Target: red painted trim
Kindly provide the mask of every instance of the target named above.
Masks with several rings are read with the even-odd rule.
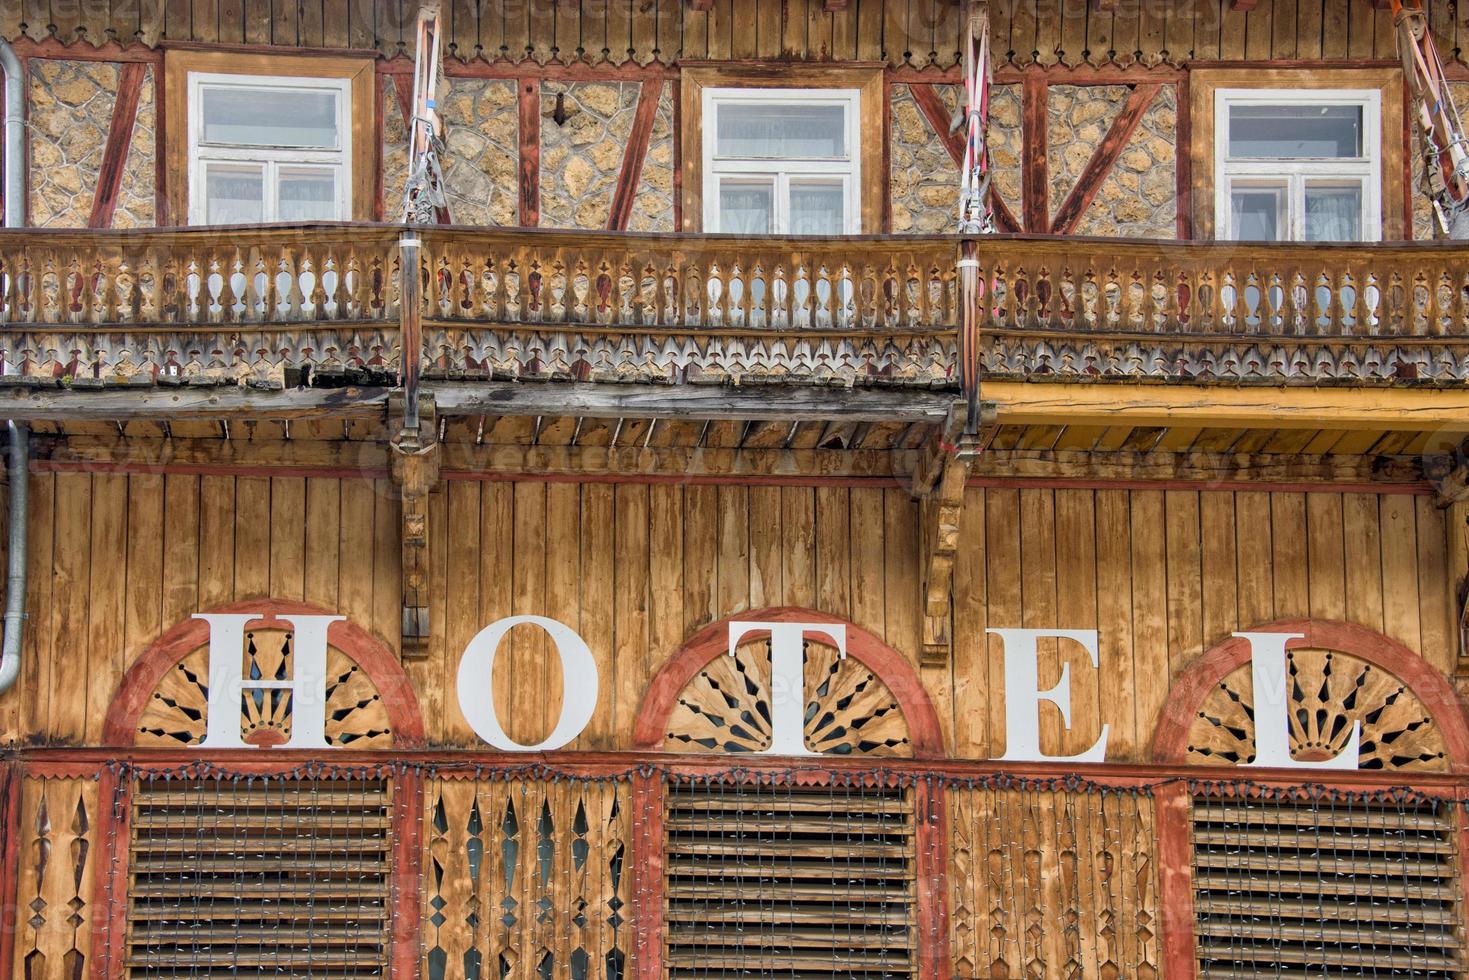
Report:
[[[1231,777],[1233,770],[1212,766],[1141,763],[1018,763],[980,759],[920,759],[823,756],[809,766],[785,757],[675,754],[657,750],[582,752],[509,753],[442,746],[409,750],[354,750],[343,748],[323,751],[158,749],[95,747],[37,746],[16,750],[27,776],[58,778],[95,778],[101,766],[124,761],[136,772],[167,772],[186,766],[213,766],[232,773],[265,775],[290,773],[309,763],[356,769],[395,766],[432,766],[438,779],[463,779],[491,769],[542,770],[573,778],[621,776],[630,779],[639,771],[665,773],[682,778],[705,778],[734,771],[778,777],[789,773],[826,778],[835,773],[869,774],[876,770],[893,774],[932,775],[965,780],[999,776],[1054,780],[1069,776],[1114,788],[1156,787],[1183,780],[1238,780],[1269,787],[1299,787],[1305,783],[1343,791],[1399,787],[1446,799],[1469,799],[1469,780],[1454,773],[1360,771],[1347,774],[1323,771],[1304,778],[1300,769],[1256,769]]]
[[[131,784],[121,782],[117,773],[112,768],[103,768],[98,777],[98,816],[95,840],[107,843],[99,848],[94,867],[93,908],[97,913],[94,922],[91,953],[91,980],[123,980],[126,976],[126,959],[123,953],[126,945],[130,848]]]
[[[188,654],[208,644],[209,633],[207,623],[193,617],[174,626],[152,643],[127,670],[109,707],[104,724],[102,743],[109,746],[131,747],[139,718],[164,675]],[[377,688],[389,718],[395,745],[402,748],[416,748],[424,743],[424,726],[410,681],[389,648],[350,620],[330,624],[329,642],[355,661]],[[301,602],[268,598],[235,602],[208,611],[218,613],[261,612],[261,617],[253,623],[268,623],[283,615],[304,614],[331,615],[331,611]]]
[[[917,883],[915,928],[917,932],[918,976],[935,980],[949,980],[953,972],[948,940],[950,931],[947,884],[950,847],[944,784],[935,780],[921,779],[916,782],[914,798],[916,818],[916,869]]]
[[[18,878],[22,776],[18,763],[8,761],[0,769],[0,977],[10,977],[14,954],[15,934],[19,916]]]
[[[907,475],[827,477],[815,475],[745,474],[595,473],[533,471],[444,470],[441,474],[443,480],[490,482],[525,482],[599,484],[793,486],[801,487],[893,488],[907,486]],[[967,479],[967,487],[1007,489],[1023,488],[1221,491],[1225,492],[1356,493],[1391,495],[1428,496],[1435,492],[1430,483],[1302,482],[1189,480],[1117,480],[1052,477],[977,477]],[[319,477],[333,479],[384,479],[390,474],[387,467],[313,467],[231,464],[176,464],[122,463],[44,459],[31,461],[30,472],[206,475],[229,476]]]
[[[517,61],[501,58],[490,60],[479,58],[467,61],[446,57],[443,64],[445,76],[452,78],[498,79],[510,80],[531,79],[559,82],[644,81],[656,78],[677,78],[679,69],[655,61],[642,65],[631,59],[620,64],[608,62],[594,63],[582,61],[541,65],[529,60]],[[413,75],[412,57],[405,55],[377,62],[377,73],[384,75]]]
[[[663,844],[664,780],[656,774],[634,776],[632,783],[632,840],[630,877],[632,908],[632,968],[629,975],[633,980],[663,980],[664,884],[664,848]]]
[[[1250,628],[1250,632],[1301,633],[1303,638],[1288,642],[1288,648],[1301,647],[1339,651],[1361,659],[1388,672],[1407,685],[1428,710],[1442,734],[1451,772],[1469,773],[1469,731],[1464,704],[1452,685],[1430,664],[1406,646],[1385,635],[1354,623],[1316,619],[1280,620]],[[1152,758],[1162,763],[1181,763],[1186,759],[1189,730],[1207,695],[1222,678],[1250,661],[1250,648],[1247,640],[1232,636],[1202,654],[1174,681],[1155,732]]]
[[[1136,85],[1081,173],[1071,191],[1057,210],[1050,227],[1051,234],[1072,235],[1146,113],[1156,99],[1163,86],[1157,83]]]
[[[37,41],[25,35],[10,42],[17,55],[25,59],[39,59],[133,63],[137,62],[161,65],[164,51],[133,45],[124,48],[115,40],[94,46],[89,43],[65,44],[55,37],[49,37]]]
[[[887,687],[902,708],[916,759],[940,759],[945,755],[942,731],[931,699],[908,659],[870,632],[846,620],[815,610],[797,607],[773,607],[745,612],[712,623],[695,633],[660,668],[649,685],[637,711],[632,745],[637,749],[650,750],[660,749],[669,716],[685,686],[713,659],[728,652],[728,626],[733,621],[846,625],[847,654],[872,671]]]
[[[136,119],[143,82],[149,66],[142,62],[129,62],[122,65],[119,75],[118,88],[94,195],[94,200],[88,223],[88,228],[99,229],[111,227]]]
[[[1027,73],[1022,82],[1022,150],[1023,218],[1026,231],[1044,233],[1049,231],[1048,127],[1048,82],[1043,76]]]
[[[419,974],[422,954],[420,931],[424,915],[420,900],[420,885],[424,799],[423,777],[419,772],[403,771],[392,776],[393,796],[390,917],[390,980],[416,980]]]
[[[410,129],[412,121],[412,106],[414,91],[414,80],[411,75],[403,74],[394,74],[389,76],[393,82],[395,99],[405,131]]]
[[[880,231],[885,235],[893,233],[893,198],[891,193],[892,153],[892,80],[884,76],[881,88],[882,100],[881,112],[880,177],[881,196]],[[871,233],[873,229],[864,229],[864,232]]]
[[[1162,952],[1162,975],[1170,980],[1193,980],[1196,972],[1194,901],[1192,879],[1192,850],[1189,813],[1190,801],[1186,783],[1175,782],[1155,789],[1154,798],[1159,886],[1160,939]]]
[[[231,464],[191,464],[181,463],[153,464],[141,462],[117,463],[102,461],[66,460],[32,460],[29,472],[162,474],[193,475],[303,477],[382,479],[390,475],[389,467],[313,467]]]
[[[664,83],[662,78],[642,82],[630,134],[612,201],[607,228],[612,231],[625,231],[629,223],[650,142]]]
[[[518,83],[519,153],[519,219],[522,226],[530,227],[540,225],[540,80],[536,78],[521,78]]]

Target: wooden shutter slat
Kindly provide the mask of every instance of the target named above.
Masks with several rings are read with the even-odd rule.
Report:
[[[1464,960],[1456,837],[1450,805],[1426,800],[1327,798],[1320,801],[1195,800],[1192,829],[1197,950],[1200,977],[1206,980],[1261,976],[1304,977],[1329,967],[1334,975],[1412,975],[1417,980],[1444,980],[1461,977]]]
[[[129,980],[175,980],[259,974],[355,980],[385,976],[391,847],[388,785],[384,781],[256,778],[183,780],[141,779],[134,783],[126,966]]]
[[[913,927],[916,864],[911,800],[907,790],[863,787],[812,787],[699,784],[671,786],[665,798],[665,943],[668,980],[704,980],[777,975],[795,980],[848,980],[911,975],[915,959]]]

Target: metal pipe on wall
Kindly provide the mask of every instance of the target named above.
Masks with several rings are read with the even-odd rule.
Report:
[[[29,429],[25,424],[10,421],[7,460],[9,497],[6,603],[3,618],[3,638],[0,642],[0,694],[12,687],[19,676],[24,625],[27,582]],[[19,227],[24,223],[25,203],[24,89],[22,64],[9,43],[0,38],[0,67],[4,73],[4,223],[6,227]]]

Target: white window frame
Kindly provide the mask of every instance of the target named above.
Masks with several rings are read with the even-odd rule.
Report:
[[[207,224],[206,168],[211,164],[251,164],[264,167],[265,194],[263,222],[279,221],[279,177],[282,170],[328,167],[336,171],[336,220],[349,220],[352,213],[352,94],[350,78],[229,74],[190,71],[188,78],[189,223],[196,225]],[[332,148],[277,147],[253,145],[206,144],[201,141],[203,130],[203,105],[202,90],[207,87],[224,87],[281,90],[330,91],[338,94],[336,146]]]
[[[1303,241],[1305,185],[1308,178],[1314,181],[1336,177],[1344,183],[1358,183],[1363,187],[1361,225],[1363,241],[1380,241],[1382,237],[1382,179],[1381,92],[1377,89],[1282,89],[1222,88],[1215,91],[1215,213],[1218,238],[1233,240],[1231,198],[1234,185],[1285,185],[1286,205],[1285,241]],[[1247,105],[1349,105],[1362,107],[1362,158],[1298,158],[1236,159],[1229,157],[1230,109]]]
[[[841,180],[843,187],[844,203],[843,234],[861,234],[861,177],[860,89],[812,88],[706,88],[702,90],[703,215],[705,231],[720,232],[720,183],[725,179],[774,180],[772,234],[789,234],[789,204],[791,179]],[[837,105],[844,109],[845,159],[720,157],[716,153],[718,107],[733,104],[772,105],[776,104]]]

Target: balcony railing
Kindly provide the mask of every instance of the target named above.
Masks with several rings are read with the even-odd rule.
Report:
[[[943,385],[952,377],[961,311],[955,236],[826,239],[624,234],[432,227],[418,228],[424,368],[429,372],[682,380],[690,373],[747,376],[765,372]],[[1331,348],[1338,377],[1396,377],[1464,381],[1469,331],[1469,248],[1455,244],[1290,245],[997,237],[977,242],[981,365],[990,374],[1156,372],[1189,377],[1281,374]],[[397,371],[400,345],[402,226],[332,224],[116,232],[0,231],[0,344],[12,369],[39,378],[209,377],[269,382],[291,369]]]

